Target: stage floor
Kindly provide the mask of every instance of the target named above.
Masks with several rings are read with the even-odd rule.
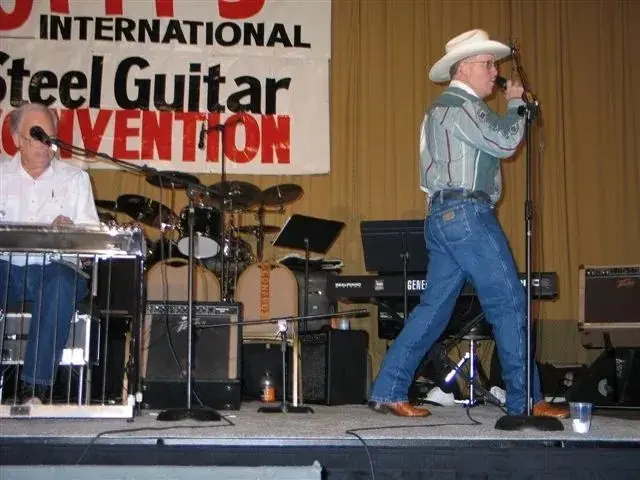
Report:
[[[215,422],[200,422],[193,420],[183,420],[176,422],[157,421],[157,411],[143,411],[131,421],[118,419],[1,419],[0,424],[0,436],[4,441],[26,439],[85,443],[92,440],[98,443],[158,443],[239,446],[280,445],[312,445],[335,446],[360,444],[359,435],[367,444],[380,446],[425,445],[433,444],[452,446],[477,442],[503,444],[514,442],[558,442],[640,444],[640,412],[625,410],[595,410],[590,432],[582,435],[571,431],[571,420],[563,420],[564,431],[554,432],[521,431],[511,432],[495,430],[494,425],[503,414],[502,410],[492,405],[480,405],[467,410],[463,406],[447,407],[428,406],[433,415],[425,419],[405,418],[373,412],[363,405],[326,406],[312,405],[314,413],[258,413],[261,403],[243,403],[240,410],[220,412],[224,418]]]
[[[421,480],[425,478],[487,479],[522,478],[533,480],[559,480],[593,478],[601,480],[634,480],[640,477],[640,413],[636,411],[596,411],[590,433],[584,434],[572,433],[570,420],[563,420],[564,432],[508,432],[496,430],[494,425],[504,412],[493,405],[479,405],[466,411],[464,407],[430,407],[433,415],[425,419],[404,418],[372,412],[366,405],[312,406],[314,413],[258,413],[259,403],[243,403],[239,411],[221,411],[225,418],[216,422],[199,422],[192,420],[160,422],[155,411],[144,411],[132,421],[120,419],[24,419],[4,418],[0,420],[0,466],[0,478],[7,472],[26,472],[24,476],[7,478],[43,478],[37,466],[58,465],[59,478],[70,478],[68,468],[82,466],[93,470],[72,478],[167,478],[185,480],[200,479],[197,469],[224,467],[307,467],[318,463],[322,468],[322,480],[361,480],[366,478],[392,480]],[[147,477],[136,467],[154,467]],[[122,476],[121,466],[131,466],[126,477]],[[225,476],[206,476],[203,478],[237,478]]]

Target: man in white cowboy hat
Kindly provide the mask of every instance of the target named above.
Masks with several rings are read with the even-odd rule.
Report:
[[[420,138],[420,169],[421,187],[430,197],[430,207],[425,223],[425,238],[428,248],[427,286],[418,305],[411,313],[402,331],[389,349],[371,391],[369,407],[376,411],[404,416],[428,416],[430,411],[412,406],[408,401],[408,390],[420,361],[445,330],[461,290],[467,280],[474,285],[488,322],[492,325],[507,394],[506,405],[508,414],[519,415],[526,411],[526,298],[507,239],[494,213],[494,207],[501,194],[502,185],[500,161],[513,156],[524,136],[525,119],[517,113],[522,104],[523,88],[518,82],[507,81],[505,96],[508,104],[506,114],[500,117],[482,100],[493,92],[497,75],[496,61],[511,55],[509,46],[491,40],[483,30],[472,30],[457,36],[446,44],[446,54],[430,69],[429,78],[435,82],[450,82],[448,87],[429,108],[422,122]],[[538,371],[534,369],[532,389],[534,415],[567,418],[568,411],[542,401]]]

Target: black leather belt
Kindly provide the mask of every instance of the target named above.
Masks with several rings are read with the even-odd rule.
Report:
[[[491,205],[493,204],[489,195],[482,191],[478,191],[454,189],[450,189],[448,190],[441,190],[437,192],[431,197],[431,203],[436,202],[442,202],[447,200],[460,199],[476,199],[484,201]]]

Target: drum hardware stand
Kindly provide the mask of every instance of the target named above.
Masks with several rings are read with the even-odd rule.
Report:
[[[348,316],[359,317],[368,316],[369,312],[365,309],[356,309],[347,311],[324,314],[320,314],[292,317],[280,317],[264,320],[252,320],[240,322],[217,324],[201,328],[214,328],[230,326],[258,325],[260,324],[277,323],[280,340],[282,356],[282,398],[280,406],[267,406],[258,408],[258,412],[265,413],[314,413],[312,408],[305,406],[292,405],[287,402],[287,368],[286,353],[288,324],[294,322],[306,322],[307,320],[324,319],[339,316],[350,317]]]
[[[228,284],[222,287],[227,292],[226,297],[226,301],[235,301],[235,291],[239,274],[240,266],[240,238],[237,233],[236,220],[232,213],[229,231],[229,235],[224,239],[228,240],[228,243],[229,253],[228,271],[226,277]],[[221,251],[221,256],[225,256],[224,245]],[[236,245],[234,249],[234,241]]]
[[[220,244],[222,253],[221,258],[221,276],[220,280],[222,292],[221,293],[222,301],[229,301],[226,283],[226,262],[224,256],[224,241],[225,217],[227,209],[229,205],[229,196],[225,194],[222,200],[220,233],[221,232]],[[226,147],[226,120],[205,130],[206,134],[214,130],[220,132],[221,142],[220,154],[221,158],[221,181],[224,186],[226,183],[226,157],[225,153]],[[224,113],[225,109],[224,105],[217,104],[212,110],[213,112]],[[238,104],[235,111],[231,111],[235,113],[244,113],[245,107]],[[242,124],[244,121],[241,116],[237,121]]]
[[[309,273],[310,251],[318,253],[326,253],[333,244],[344,227],[346,223],[332,220],[326,220],[298,214],[294,214],[288,219],[280,232],[273,242],[273,246],[303,250],[305,254],[304,287],[304,297],[303,317],[300,330],[307,331],[307,319],[309,312]]]
[[[257,212],[257,217],[259,229],[256,235],[257,239],[257,243],[256,247],[258,255],[258,262],[263,262],[264,238],[264,230],[263,232],[265,210],[263,205],[261,204]]]
[[[507,415],[499,418],[495,425],[495,429],[502,430],[564,431],[564,427],[558,418],[548,417],[537,417],[532,415],[532,395],[531,388],[533,371],[531,366],[532,360],[531,335],[532,313],[532,278],[531,274],[532,266],[532,258],[531,254],[533,205],[532,196],[532,156],[531,127],[535,116],[541,125],[541,118],[540,105],[537,99],[527,87],[526,77],[519,60],[519,50],[511,44],[511,54],[524,89],[523,99],[526,104],[518,109],[518,114],[525,116],[526,169],[526,193],[524,214],[525,220],[526,274],[526,373],[526,410],[524,415]]]

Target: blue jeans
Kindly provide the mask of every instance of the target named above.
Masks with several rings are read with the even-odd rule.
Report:
[[[443,333],[450,319],[464,283],[468,280],[474,286],[487,320],[492,326],[506,390],[506,407],[509,414],[516,415],[526,412],[526,298],[508,242],[491,206],[482,200],[466,198],[433,202],[425,223],[425,237],[429,260],[426,278],[426,287],[417,306],[412,310],[402,331],[392,344],[386,355],[371,391],[370,400],[380,402],[406,401],[409,388],[421,359]],[[534,403],[541,399],[539,376],[534,362],[532,360],[532,395]]]
[[[50,386],[55,378],[56,367],[59,363],[68,338],[71,321],[75,312],[76,302],[81,300],[88,294],[87,282],[70,267],[56,263],[40,265],[16,266],[4,261],[0,261],[0,306],[5,312],[8,306],[23,302],[32,303],[30,325],[21,378],[24,383]]]

